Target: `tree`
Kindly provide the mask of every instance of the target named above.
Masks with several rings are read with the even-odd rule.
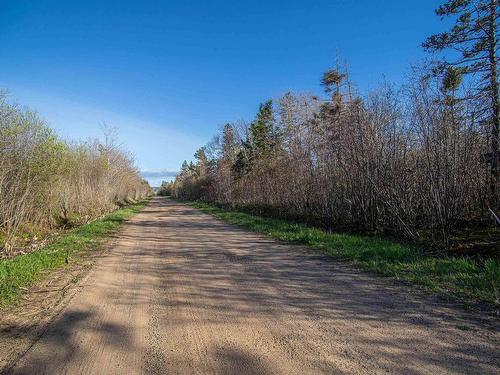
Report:
[[[242,142],[242,146],[238,152],[237,152],[235,160],[232,166],[232,171],[236,178],[240,178],[246,174],[251,170],[252,164],[252,160],[250,156],[251,147],[248,141]]]
[[[235,151],[237,150],[237,142],[235,132],[233,126],[228,123],[224,125],[222,136],[222,157],[225,161],[232,162],[235,155]]]
[[[251,124],[249,129],[250,133],[249,146],[251,149],[251,154],[252,158],[258,159],[269,154],[270,151],[272,150],[276,143],[275,130],[275,121],[272,106],[272,100],[268,100],[268,101],[260,105],[256,120]]]
[[[180,173],[181,175],[186,174],[189,170],[189,165],[187,161],[188,160],[184,160],[181,167],[181,173]]]
[[[162,181],[162,182],[159,189],[158,190],[157,195],[160,196],[168,196],[172,195],[173,189],[173,182]]]
[[[196,160],[195,171],[198,176],[201,177],[205,176],[207,172],[208,160],[207,155],[206,157],[205,147],[202,147],[196,151],[194,155],[194,156]]]
[[[41,234],[47,234],[55,228],[84,223],[126,203],[131,203],[145,195],[150,193],[150,188],[140,176],[129,153],[113,143],[110,133],[106,131],[104,143],[98,140],[76,143],[64,141],[35,113],[11,103],[0,92],[0,257],[14,255],[11,249],[25,246]]]
[[[236,177],[239,178],[251,171],[256,162],[270,156],[277,145],[279,141],[279,132],[276,125],[272,107],[272,99],[266,102],[261,104],[255,120],[250,125],[248,138],[242,142],[242,146],[236,155],[232,169]]]
[[[498,60],[497,56],[499,5],[498,0],[449,0],[437,8],[436,13],[440,17],[455,16],[457,21],[449,31],[430,36],[423,44],[424,49],[431,52],[437,52],[450,49],[458,52],[458,56],[454,58],[450,57],[446,60],[438,62],[435,66],[434,72],[438,74],[445,73],[443,85],[446,89],[454,89],[460,80],[459,75],[463,74],[470,75],[474,84],[474,94],[465,99],[471,99],[485,103],[485,108],[478,108],[479,112],[486,113],[485,121],[489,124],[491,136],[491,173],[490,188],[491,204],[494,208],[498,204],[499,166],[500,161],[499,148],[500,104],[498,78]]]

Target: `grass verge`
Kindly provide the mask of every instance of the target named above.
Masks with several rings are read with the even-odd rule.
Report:
[[[55,242],[37,251],[10,259],[0,260],[0,308],[17,301],[22,289],[31,285],[40,280],[51,271],[65,266],[69,263],[77,261],[88,252],[97,250],[102,246],[103,240],[117,230],[122,223],[138,212],[146,205],[146,200],[117,210],[100,219],[74,229],[65,234]]]
[[[311,248],[320,250],[334,257],[349,260],[357,266],[373,271],[380,275],[392,277],[423,286],[428,290],[435,292],[447,297],[459,298],[466,302],[484,302],[493,305],[496,310],[500,307],[500,261],[492,259],[481,261],[464,258],[454,257],[437,258],[423,255],[414,247],[398,243],[382,238],[327,232],[323,230],[305,225],[278,219],[265,218],[238,211],[224,209],[203,203],[192,202],[188,204],[220,219],[228,223],[237,225],[269,236],[276,239],[306,245]]]

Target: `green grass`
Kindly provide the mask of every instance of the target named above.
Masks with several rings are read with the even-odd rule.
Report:
[[[311,248],[320,250],[334,257],[351,261],[355,265],[375,272],[381,275],[395,278],[423,286],[428,290],[435,292],[448,297],[459,298],[467,302],[486,302],[498,308],[500,304],[500,262],[496,260],[489,260],[481,261],[455,257],[437,258],[423,255],[417,248],[376,237],[326,232],[320,229],[279,219],[266,218],[253,215],[242,212],[223,209],[210,205],[196,202],[189,204],[228,223],[237,225],[269,236],[276,239],[306,245]]]
[[[78,261],[88,252],[98,250],[102,245],[104,240],[117,230],[122,223],[141,210],[145,206],[145,201],[117,210],[103,218],[69,231],[55,242],[41,249],[28,254],[9,259],[0,260],[0,308],[16,302],[22,289],[31,285],[45,277],[52,271]]]

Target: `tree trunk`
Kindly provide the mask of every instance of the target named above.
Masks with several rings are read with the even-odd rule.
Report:
[[[490,0],[490,6],[489,49],[490,71],[490,80],[493,111],[493,115],[491,129],[491,148],[492,154],[490,192],[491,194],[490,202],[493,210],[498,209],[498,196],[499,174],[499,139],[500,117],[499,89],[498,80],[496,50],[497,46],[496,33],[496,4],[497,0]]]

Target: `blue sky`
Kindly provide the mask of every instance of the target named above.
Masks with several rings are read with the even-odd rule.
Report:
[[[445,25],[433,14],[440,1],[412,0],[246,1],[158,1],[146,0],[136,1],[0,0],[0,88],[7,90],[11,98],[38,111],[64,137],[78,139],[99,136],[102,122],[118,129],[119,138],[135,155],[137,164],[154,185],[178,169],[183,159],[191,159],[195,150],[207,142],[222,124],[228,121],[252,118],[260,102],[288,91],[320,92],[320,76],[339,56],[348,60],[352,78],[362,92],[376,86],[384,78],[400,83],[409,70],[410,64],[419,62],[425,55],[420,45],[427,35],[443,30]]]

